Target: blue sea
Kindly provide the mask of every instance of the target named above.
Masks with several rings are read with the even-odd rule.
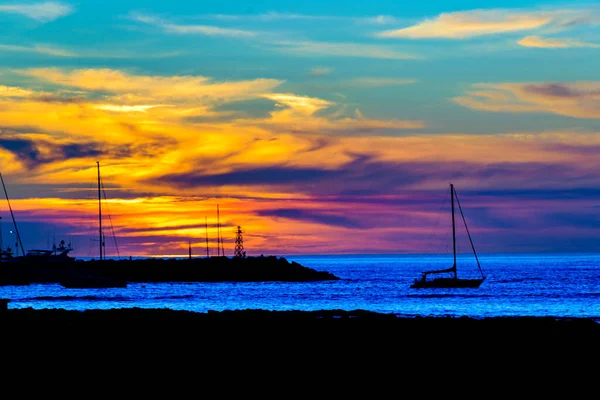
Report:
[[[35,284],[28,286],[0,286],[0,298],[10,298],[9,308],[59,309],[76,310],[124,308],[164,308],[199,312],[250,309],[279,310],[354,310],[359,309],[410,317],[419,316],[467,316],[475,318],[517,316],[586,317],[600,322],[600,254],[479,254],[479,260],[486,279],[478,289],[414,289],[409,287],[423,270],[445,268],[452,266],[452,256],[442,255],[355,255],[289,256],[285,258],[311,268],[332,273],[342,279],[337,281],[298,283],[276,282],[242,283],[130,283],[127,288],[96,289],[66,289],[57,284]],[[460,255],[458,261],[459,277],[476,277],[479,272],[474,259]]]

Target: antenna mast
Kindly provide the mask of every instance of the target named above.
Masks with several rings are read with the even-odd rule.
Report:
[[[100,261],[104,260],[103,259],[103,243],[102,222],[102,218],[101,195],[101,191],[100,168],[100,164],[98,160],[97,162],[97,166],[98,186],[98,193],[99,225],[99,253]]]
[[[17,249],[16,255],[18,255],[18,250],[20,245],[23,255],[25,255],[25,252],[21,239],[16,222],[12,208],[10,202],[6,187],[1,172],[0,174],[0,178],[5,194],[8,205],[14,225],[17,238],[18,241],[16,245],[16,251]]]

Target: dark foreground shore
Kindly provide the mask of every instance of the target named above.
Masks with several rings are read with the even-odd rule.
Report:
[[[354,396],[358,387],[367,388],[370,398],[383,398],[395,386],[411,387],[418,381],[433,379],[435,389],[441,380],[490,379],[496,385],[528,385],[540,389],[532,381],[531,374],[545,377],[542,387],[549,388],[556,382],[563,382],[565,374],[585,376],[590,360],[595,361],[600,354],[600,325],[588,319],[511,317],[487,319],[430,317],[405,318],[359,310],[282,311],[246,310],[200,313],[162,309],[126,309],[71,311],[56,309],[8,309],[0,312],[0,339],[3,363],[16,378],[53,375],[58,383],[71,375],[85,376],[91,386],[113,387],[117,381],[135,389],[153,393],[159,385],[166,386],[169,392],[178,388],[217,386],[220,391],[261,392],[269,388],[277,393],[296,393],[301,390],[327,387],[333,397]]]
[[[238,310],[204,313],[163,309],[128,308],[122,309],[72,311],[61,309],[13,309],[9,308],[0,312],[0,323],[3,334],[35,332],[43,332],[64,338],[83,335],[87,337],[102,337],[106,341],[124,342],[130,337],[145,339],[168,338],[176,337],[181,339],[208,340],[213,344],[226,344],[230,347],[249,342],[269,346],[287,345],[298,348],[304,346],[313,349],[333,349],[344,343],[351,343],[354,349],[382,346],[393,348],[410,348],[420,346],[423,350],[434,349],[441,351],[460,347],[466,352],[482,347],[492,349],[501,346],[527,346],[533,350],[552,343],[553,347],[587,345],[591,348],[600,346],[600,324],[590,319],[538,317],[499,317],[479,319],[467,317],[404,317],[361,310],[346,311],[340,310],[296,311]],[[157,340],[156,346],[174,344]]]

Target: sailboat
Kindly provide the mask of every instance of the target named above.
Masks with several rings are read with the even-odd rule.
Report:
[[[484,281],[485,277],[481,268],[467,225],[464,215],[453,184],[450,183],[452,219],[453,258],[454,263],[452,267],[446,269],[426,271],[422,273],[421,277],[414,280],[410,288],[478,288]],[[479,278],[459,278],[457,271],[456,233],[455,220],[455,200],[458,205],[462,219],[464,223],[477,264],[481,277]],[[438,274],[450,274],[450,276],[438,276],[428,280],[428,275],[436,275]]]
[[[80,272],[63,279],[58,283],[65,288],[74,289],[103,288],[126,288],[128,284],[125,280],[110,277],[97,275],[89,272]],[[99,247],[99,259],[101,263],[105,259],[104,242],[104,236],[102,226],[102,213],[101,194],[102,187],[100,175],[100,162],[97,162],[98,197],[98,222],[99,238],[100,242]]]

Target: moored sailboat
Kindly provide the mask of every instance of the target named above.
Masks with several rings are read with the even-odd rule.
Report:
[[[410,288],[478,288],[486,278],[481,268],[470,233],[468,229],[464,215],[453,184],[450,184],[451,198],[452,224],[453,254],[453,266],[446,269],[432,270],[423,272],[420,278],[414,280]],[[454,203],[456,199],[469,239],[471,246],[481,277],[479,278],[459,278],[457,271],[456,231],[455,222],[455,208]],[[437,275],[439,274],[451,274],[448,276],[438,276],[428,280],[428,275]]]
[[[60,281],[60,285],[66,288],[73,289],[104,288],[126,288],[128,284],[127,280],[100,275],[95,271],[91,273],[90,269],[81,268],[73,269],[72,275],[65,278]],[[97,162],[98,199],[98,215],[99,253],[99,260],[101,263],[105,260],[104,241],[104,237],[102,225],[102,184],[100,176],[100,162]]]

